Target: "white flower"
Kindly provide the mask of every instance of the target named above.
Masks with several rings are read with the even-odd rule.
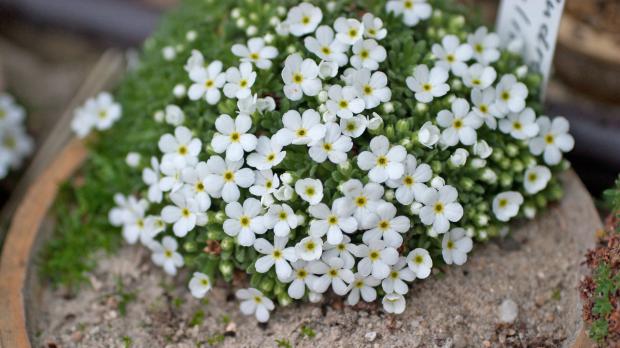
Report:
[[[220,100],[221,96],[220,90],[226,82],[226,74],[222,72],[223,67],[222,62],[217,60],[212,62],[205,68],[202,64],[189,70],[189,77],[193,82],[188,91],[188,96],[190,100],[197,100],[204,98],[208,104],[213,105],[217,104]]]
[[[439,128],[429,121],[426,121],[423,125],[418,132],[418,140],[420,143],[428,148],[432,148],[440,139],[440,132]]]
[[[397,248],[401,246],[403,242],[403,238],[401,234],[407,232],[411,225],[409,218],[405,216],[396,216],[397,213],[396,208],[392,203],[383,202],[376,208],[376,213],[369,221],[369,225],[370,229],[363,234],[363,241],[367,244],[374,240],[383,240],[387,246]]]
[[[206,188],[212,197],[221,198],[226,202],[230,202],[238,200],[240,195],[239,187],[246,188],[250,187],[254,182],[254,172],[248,168],[242,168],[243,164],[243,160],[237,161],[231,161],[225,160],[218,156],[211,156],[207,162],[207,167],[209,171],[207,178],[209,184]]]
[[[465,69],[462,77],[464,85],[470,88],[477,88],[483,90],[491,86],[495,80],[497,76],[497,74],[494,68],[490,66],[486,66],[477,63]]]
[[[265,170],[273,168],[282,162],[286,155],[286,151],[282,151],[282,145],[276,141],[272,140],[265,136],[261,136],[258,140],[256,148],[256,152],[250,154],[247,159],[247,164],[259,170]]]
[[[310,157],[317,163],[323,163],[328,158],[332,163],[339,164],[347,160],[347,154],[352,148],[353,144],[350,137],[341,134],[341,130],[338,124],[332,123],[326,124],[326,133],[324,138],[310,147],[309,152]]]
[[[313,266],[315,274],[320,275],[313,283],[313,292],[324,293],[328,288],[331,285],[334,292],[338,295],[343,296],[348,290],[348,285],[354,281],[354,275],[352,271],[346,267],[343,260],[335,257],[335,258],[326,259],[324,263],[319,261],[315,262]]]
[[[368,39],[366,40],[360,40],[355,43],[352,48],[353,54],[350,59],[351,66],[357,69],[361,69],[364,68],[372,71],[379,69],[379,63],[383,62],[387,57],[387,51],[373,39]]]
[[[375,213],[377,207],[380,203],[384,192],[383,186],[371,182],[363,186],[359,180],[355,179],[351,179],[341,185],[341,190],[348,201],[347,205],[354,207],[354,216],[358,221],[359,227],[364,228],[368,227],[372,217]]]
[[[8,94],[4,94],[0,93],[0,129],[21,124],[23,123],[25,116],[25,111],[22,107],[17,104],[12,96]]]
[[[289,235],[290,231],[298,226],[298,221],[297,217],[294,212],[290,206],[286,204],[281,205],[274,205],[270,206],[266,216],[265,217],[265,224],[267,228],[275,230],[274,231],[275,236],[280,237],[285,237]]]
[[[507,118],[499,121],[499,127],[502,132],[509,134],[516,139],[522,140],[531,138],[536,136],[539,131],[539,127],[536,121],[536,116],[533,110],[528,107],[520,113],[510,113]]]
[[[480,127],[482,123],[482,120],[472,113],[470,113],[470,106],[466,99],[458,98],[452,102],[452,111],[442,110],[437,114],[437,123],[444,128],[441,138],[442,142],[448,146],[453,146],[459,143],[459,141],[464,145],[473,145],[477,139],[476,129]]]
[[[387,246],[385,242],[381,240],[371,240],[368,245],[362,244],[358,246],[356,256],[362,258],[357,265],[358,271],[361,275],[366,276],[370,274],[374,277],[381,280],[387,278],[390,272],[390,267],[398,262],[398,253],[395,248]]]
[[[372,117],[372,119],[369,115],[367,126],[369,130],[376,130],[380,128],[383,124],[383,120],[382,117],[375,112],[373,112]],[[384,105],[387,105],[391,103],[388,103]]]
[[[517,81],[516,77],[513,74],[503,75],[496,88],[496,101],[494,105],[496,112],[505,115],[510,112],[515,113],[521,112],[525,107],[525,101],[528,95],[527,87],[522,83]]]
[[[518,214],[520,207],[524,200],[522,195],[518,192],[514,191],[508,191],[498,194],[494,199],[492,205],[494,214],[498,220],[505,222],[516,216]]]
[[[376,17],[371,13],[365,13],[362,19],[362,23],[364,27],[364,35],[369,38],[374,38],[372,39],[380,40],[386,37],[387,33],[387,29],[383,28],[383,22],[380,18]]]
[[[432,10],[431,6],[424,0],[389,0],[386,5],[386,9],[388,13],[393,13],[397,16],[403,15],[404,23],[408,26],[413,27],[421,20],[427,19],[431,16]]]
[[[302,36],[306,34],[311,33],[317,28],[323,18],[322,12],[320,8],[314,6],[309,3],[304,2],[290,9],[288,13],[285,21],[291,34],[295,36]]]
[[[463,217],[463,207],[457,201],[458,193],[456,189],[448,184],[438,189],[429,188],[422,194],[421,201],[424,205],[421,209],[419,215],[423,224],[427,225],[432,225],[433,229],[438,233],[443,233],[447,232],[450,226],[450,222],[457,222]]]
[[[244,201],[243,206],[238,202],[231,202],[226,205],[225,211],[229,219],[225,220],[223,225],[223,229],[226,234],[232,237],[237,237],[238,244],[242,246],[252,246],[255,241],[255,235],[265,233],[266,229],[263,216],[259,216],[261,209],[261,205],[259,201],[253,198],[249,198]]]
[[[16,169],[21,166],[23,159],[31,153],[34,149],[34,143],[31,137],[26,132],[22,124],[12,125],[7,125],[4,129],[4,125],[0,124],[0,178],[3,178],[7,174],[9,167]]]
[[[434,44],[432,47],[432,52],[438,60],[437,65],[447,70],[451,70],[454,75],[458,76],[462,76],[467,69],[466,61],[470,60],[473,54],[473,49],[468,43],[461,44],[457,36],[453,35],[445,35],[442,40],[442,44]]]
[[[531,140],[529,144],[529,148],[532,153],[537,156],[544,153],[544,160],[547,165],[556,165],[562,160],[562,152],[567,152],[572,150],[574,146],[574,139],[569,133],[569,124],[565,117],[555,117],[552,122],[547,116],[542,116],[537,119],[537,123],[540,129],[539,136]]]
[[[266,46],[263,38],[252,38],[247,41],[247,46],[242,44],[236,44],[232,46],[232,53],[238,57],[240,57],[241,62],[250,62],[255,64],[258,69],[269,69],[272,65],[271,59],[274,59],[278,54],[278,50],[272,46]]]
[[[548,183],[551,178],[551,172],[548,167],[538,165],[528,168],[525,172],[523,181],[524,183],[524,187],[527,193],[532,194],[537,193],[546,188]]]
[[[404,162],[407,154],[405,148],[400,145],[390,147],[387,137],[381,135],[373,138],[370,143],[370,151],[365,151],[359,154],[357,161],[358,166],[363,170],[369,171],[368,176],[371,181],[378,183],[383,183],[389,180],[397,180],[401,178],[404,172]]]
[[[208,291],[212,288],[212,285],[210,279],[206,274],[199,272],[194,272],[192,277],[189,283],[189,288],[192,295],[193,296],[200,299],[204,297]]]
[[[240,114],[233,120],[229,115],[223,114],[216,119],[215,124],[217,131],[212,138],[211,145],[216,153],[222,153],[226,152],[226,159],[232,161],[237,161],[243,159],[244,152],[251,152],[257,147],[257,139],[255,135],[247,133],[250,129],[252,125],[251,119],[248,115]]]
[[[319,76],[320,78],[325,80],[326,79],[335,77],[338,73],[338,64],[334,62],[326,61],[321,61],[319,65]]]
[[[145,213],[149,206],[149,204],[146,200],[142,199],[139,200],[132,196],[125,197],[117,193],[114,197],[115,202],[117,206],[109,211],[109,220],[112,225],[117,226],[123,226],[122,233],[125,240],[130,244],[134,244],[143,233],[145,226],[144,220]]]
[[[354,114],[358,114],[364,110],[365,104],[363,99],[359,98],[355,88],[350,86],[343,87],[339,85],[332,85],[328,91],[329,100],[327,100],[326,105],[329,112],[338,116],[338,117],[347,119],[353,117]]]
[[[256,196],[263,197],[275,193],[280,185],[280,181],[277,175],[276,175],[270,170],[264,170],[260,171],[255,171],[255,180],[254,185],[250,187],[250,193]]]
[[[395,293],[391,293],[385,295],[382,300],[382,304],[384,309],[387,313],[400,314],[404,312],[406,305],[405,299],[402,295]],[[400,0],[405,2],[410,1],[415,1],[413,0]]]
[[[295,53],[286,58],[281,75],[285,85],[284,88],[284,92],[287,98],[294,101],[301,99],[304,94],[308,96],[316,96],[320,91],[322,87],[322,83],[318,77],[319,69],[315,61],[311,59],[303,59],[299,54]]]
[[[161,244],[154,240],[150,247],[153,252],[152,257],[152,261],[157,265],[163,267],[165,272],[171,275],[176,275],[177,269],[184,265],[184,261],[182,255],[176,251],[178,247],[177,241],[173,238],[169,236],[165,236],[163,239]]]
[[[474,154],[480,157],[481,159],[485,159],[489,157],[492,153],[493,152],[493,148],[489,146],[487,142],[485,140],[481,140],[474,144],[473,148]]]
[[[356,138],[362,135],[366,129],[368,122],[365,116],[354,116],[349,119],[340,119],[340,127],[343,134],[352,138]]]
[[[350,18],[338,17],[334,23],[334,28],[336,32],[336,40],[344,44],[349,45],[353,45],[357,42],[362,39],[364,32],[364,25],[356,19]]]
[[[388,102],[391,98],[392,93],[389,87],[387,87],[387,77],[385,73],[381,72],[376,72],[372,73],[367,69],[362,69],[353,74],[353,86],[356,90],[358,95],[363,99],[366,109],[371,109],[376,107],[381,103]]]
[[[166,106],[164,116],[165,118],[165,122],[171,125],[176,126],[182,125],[185,119],[185,115],[182,109],[176,105],[171,104]]]
[[[151,167],[146,167],[143,169],[142,176],[143,182],[148,186],[148,190],[147,197],[149,201],[154,203],[158,203],[162,202],[163,194],[159,184],[161,176],[159,167],[159,163],[156,157],[151,157]]]
[[[108,129],[121,117],[122,111],[121,105],[115,102],[112,96],[108,92],[103,92],[95,97],[87,100],[84,105],[76,109],[74,114],[74,118],[71,125],[74,132],[81,138],[85,137],[90,132],[93,127],[100,131]]]
[[[352,216],[353,208],[348,204],[348,200],[342,198],[334,200],[331,210],[327,205],[322,203],[309,207],[308,211],[314,219],[310,222],[309,235],[316,237],[322,237],[327,234],[327,242],[333,245],[339,244],[343,239],[343,233],[352,233],[356,231],[358,226],[357,220]]]
[[[380,284],[380,280],[377,279],[371,276],[363,276],[357,273],[353,282],[349,285],[347,290],[349,294],[347,298],[347,303],[352,306],[356,305],[359,301],[361,293],[362,299],[366,302],[371,302],[375,301],[377,295],[375,287]]]
[[[438,66],[433,67],[430,71],[426,65],[417,65],[414,70],[413,76],[407,77],[406,82],[408,88],[414,92],[416,100],[423,103],[430,103],[434,98],[444,96],[450,89],[449,85],[446,82],[449,76],[447,70]]]
[[[410,252],[407,256],[407,263],[410,270],[414,273],[417,278],[421,279],[425,279],[430,275],[433,264],[432,259],[429,253],[426,249],[420,248],[416,248]]]
[[[321,238],[313,237],[314,236],[309,236],[302,239],[295,247],[296,254],[298,258],[307,261],[319,260],[322,254],[323,250],[323,242]]]
[[[275,265],[277,277],[280,281],[284,281],[292,275],[292,269],[289,262],[295,262],[297,258],[294,247],[285,247],[288,242],[288,237],[280,237],[276,236],[273,245],[265,239],[261,238],[257,239],[254,243],[254,248],[260,253],[266,255],[256,259],[255,266],[258,273],[265,273],[271,269]]]
[[[488,65],[498,60],[500,56],[499,48],[500,44],[500,37],[495,33],[488,33],[487,27],[479,27],[474,33],[468,35],[468,42],[473,49],[473,57],[480,63],[484,65]]]
[[[174,205],[169,205],[164,207],[161,213],[161,217],[166,223],[173,224],[173,232],[178,237],[184,237],[197,226],[204,226],[208,220],[207,216],[195,199],[188,197],[180,192],[177,192],[170,195],[170,199]]]
[[[208,179],[209,171],[206,162],[200,162],[194,167],[187,167],[183,169],[182,174],[183,181],[186,183],[185,188],[186,195],[192,197],[198,204],[200,211],[205,211],[211,207],[211,200],[207,192],[207,188],[209,184]]]
[[[278,189],[277,189],[273,196],[278,200],[281,201],[288,201],[292,199],[294,192],[294,190],[290,185],[287,184],[283,185]]]
[[[301,116],[297,110],[289,110],[283,115],[282,120],[284,127],[277,132],[272,139],[284,146],[291,144],[298,145],[313,145],[325,136],[326,128],[320,121],[320,116],[318,112],[312,109],[309,109],[304,111]]]
[[[355,265],[355,259],[353,255],[357,252],[357,245],[351,243],[351,239],[347,236],[343,234],[342,240],[336,244],[332,244],[327,241],[324,245],[324,250],[322,258],[326,260],[336,257],[341,258],[344,262],[344,267],[350,269]]]
[[[164,156],[162,163],[160,164],[160,168],[161,174],[159,182],[159,189],[164,192],[175,192],[182,188],[184,184],[182,179],[183,171],[186,168],[187,164],[180,160],[174,160],[169,157]]]
[[[274,303],[270,299],[266,297],[258,290],[254,288],[250,288],[246,289],[241,289],[236,292],[236,297],[241,300],[240,309],[244,315],[254,315],[259,322],[267,322],[270,316],[269,312],[275,308]]]
[[[174,136],[170,134],[163,134],[159,140],[158,145],[160,150],[164,155],[162,162],[170,161],[189,165],[197,162],[197,158],[201,150],[202,144],[199,138],[192,138],[192,132],[186,127],[181,126],[175,128]]]
[[[252,68],[252,63],[241,63],[239,68],[235,67],[228,68],[226,71],[226,83],[223,89],[224,93],[227,98],[231,98],[244,99],[251,95],[251,88],[255,82],[257,74]]]
[[[451,164],[457,167],[463,166],[466,162],[469,154],[468,151],[462,148],[457,148],[454,152],[450,157],[449,159]]]
[[[407,261],[404,257],[400,257],[397,263],[391,267],[388,278],[383,279],[381,284],[383,289],[387,294],[391,293],[395,293],[403,295],[407,293],[409,289],[407,284],[404,282],[410,282],[415,280],[416,276],[414,272],[407,267]]]
[[[306,178],[296,181],[295,186],[295,190],[298,195],[305,201],[312,205],[320,203],[323,197],[323,186],[321,181],[317,179]]]
[[[305,38],[304,42],[306,49],[325,61],[331,62],[335,62],[340,66],[344,66],[349,61],[346,53],[348,46],[334,39],[334,33],[331,27],[323,25],[316,30],[316,37],[309,37]]]
[[[140,235],[140,242],[144,245],[148,247],[153,243],[155,237],[166,229],[166,224],[160,216],[147,216],[144,220],[144,227]]]
[[[489,128],[495,130],[497,127],[497,122],[496,118],[500,118],[505,117],[505,114],[498,113],[494,105],[496,94],[494,87],[489,87],[481,91],[478,87],[471,90],[472,111],[475,115],[482,119]]]
[[[297,299],[301,299],[305,293],[306,286],[308,289],[312,289],[312,285],[315,281],[317,277],[312,273],[314,262],[309,263],[302,260],[298,260],[292,263],[293,270],[292,275],[285,281],[290,283],[288,290],[288,295],[292,298]]]
[[[205,67],[205,62],[203,54],[199,51],[195,49],[193,50],[192,50],[189,58],[184,66],[184,70],[189,73],[190,72],[195,68],[201,67]]]
[[[443,235],[442,246],[442,255],[445,262],[449,264],[463,265],[467,260],[467,253],[471,251],[473,246],[472,239],[466,235],[464,228],[455,228]]]
[[[387,185],[392,188],[396,188],[395,196],[398,202],[404,205],[412,204],[415,197],[420,197],[427,187],[424,183],[428,182],[432,177],[432,170],[428,164],[422,163],[418,165],[415,156],[408,154],[406,157],[404,164],[404,173],[401,179],[393,180],[388,180]]]

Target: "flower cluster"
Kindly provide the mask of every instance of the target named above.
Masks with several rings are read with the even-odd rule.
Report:
[[[6,177],[10,169],[16,169],[20,167],[25,157],[31,154],[34,146],[33,141],[27,133],[24,126],[25,116],[25,112],[23,108],[17,104],[11,96],[7,94],[0,94],[0,179]]]
[[[235,269],[250,273],[250,288],[237,291],[242,312],[267,322],[275,302],[285,305],[296,299],[318,301],[330,290],[351,305],[381,299],[385,312],[402,313],[405,309],[405,295],[414,281],[429,277],[437,265],[464,265],[475,241],[497,235],[511,219],[522,216],[530,217],[562,193],[554,174],[567,167],[561,155],[574,147],[566,119],[536,116],[536,75],[528,73],[517,58],[503,49],[496,34],[482,27],[466,35],[463,17],[447,15],[424,0],[390,0],[375,14],[363,11],[359,17],[341,17],[335,2],[324,8],[305,2],[289,9],[277,8],[268,28],[244,28],[250,39],[230,45],[231,59],[206,56],[206,52],[193,50],[182,67],[186,80],[175,82],[185,93],[174,93],[179,102],[157,112],[154,119],[162,125],[156,153],[129,154],[127,162],[142,170],[143,190],[115,197],[116,207],[109,212],[109,221],[120,228],[129,244],[139,242],[153,250],[153,261],[173,276],[181,266],[195,271],[188,285],[194,297],[206,297],[217,275],[230,280]],[[95,105],[113,120],[121,114],[115,103],[106,95],[76,115],[77,131],[92,128]],[[231,12],[239,28],[247,25],[242,9]],[[150,164],[139,166],[139,156],[150,157]],[[166,61],[175,59],[164,51]]]
[[[86,101],[84,105],[75,110],[74,117],[71,124],[72,129],[78,137],[83,138],[90,134],[93,129],[100,131],[107,130],[121,117],[122,109],[120,105],[114,101],[112,95],[106,92],[102,92],[97,96]]]

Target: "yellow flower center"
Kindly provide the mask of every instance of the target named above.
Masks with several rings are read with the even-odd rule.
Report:
[[[371,95],[373,92],[373,88],[369,85],[365,85],[363,89],[364,94],[367,95]]]
[[[446,248],[450,250],[455,248],[453,247],[455,246],[453,241],[451,240],[450,239],[447,243],[446,247],[448,247]]]
[[[508,200],[506,199],[500,199],[498,203],[499,207],[503,208],[507,206],[508,204]]]
[[[414,179],[410,176],[405,176],[403,179],[403,184],[407,186],[410,186],[414,184]]]
[[[307,135],[307,130],[305,128],[302,128],[298,129],[296,133],[298,137],[303,137]]]
[[[330,55],[331,53],[331,49],[327,46],[323,46],[321,49],[322,53],[325,55]]]
[[[369,52],[367,50],[363,50],[360,52],[360,56],[364,59],[367,59],[369,56]]]
[[[356,198],[355,203],[358,207],[364,207],[367,203],[367,198],[363,196],[360,196]]]
[[[314,196],[316,192],[315,188],[311,186],[307,186],[305,190],[305,194],[310,197]]]
[[[513,128],[517,130],[521,130],[523,128],[522,124],[518,121],[515,121],[513,124]]]
[[[309,24],[311,20],[309,16],[303,16],[301,22],[303,23],[301,24],[307,25]]]
[[[414,4],[412,0],[409,0],[405,1],[403,5],[405,9],[410,10],[413,8]]]
[[[186,155],[188,152],[187,146],[183,145],[178,148],[178,153],[182,155]]]
[[[187,217],[186,218],[190,216],[190,212],[189,209],[185,208],[183,208],[181,212],[183,217]]]
[[[418,264],[422,264],[423,262],[423,257],[420,255],[416,255],[416,257],[414,259],[414,263]]]
[[[171,258],[173,256],[173,252],[169,250],[165,250],[164,252],[164,256],[167,258]]]
[[[282,254],[281,250],[277,249],[275,249],[272,254],[273,258],[277,260],[282,258]]]
[[[238,142],[240,139],[240,134],[238,132],[234,132],[230,134],[230,140],[233,142]]]
[[[332,215],[328,217],[328,220],[327,220],[330,225],[334,225],[338,223],[338,218],[334,215]]]
[[[214,81],[210,79],[205,82],[205,86],[208,88],[212,88],[214,85]]]
[[[298,84],[302,83],[304,79],[303,75],[299,73],[295,73],[293,76],[293,81]]]
[[[339,103],[339,107],[342,109],[348,108],[349,104],[348,101],[344,100],[341,100]]]
[[[554,136],[551,134],[547,134],[544,139],[547,144],[553,144],[554,142]]]
[[[282,220],[286,220],[287,218],[288,217],[286,212],[282,211],[279,214],[279,219]]]
[[[385,230],[389,229],[390,225],[390,222],[386,220],[381,220],[383,221],[380,221],[378,226],[381,230]]]
[[[501,94],[501,99],[505,101],[508,101],[510,98],[510,93],[507,91],[503,91]]]
[[[429,83],[425,83],[424,85],[423,83],[422,89],[427,92],[430,92],[432,88],[432,85]]]
[[[444,206],[441,202],[437,202],[434,206],[434,212],[437,214],[439,214],[443,212],[445,207]]]
[[[195,186],[195,190],[198,192],[203,192],[205,189],[205,187],[203,183],[202,182],[198,182]]]
[[[355,29],[350,29],[348,33],[348,34],[351,38],[355,38],[358,34],[358,31]]]
[[[457,119],[453,122],[453,126],[455,129],[459,129],[463,127],[463,124],[462,120],[458,119]]]
[[[239,83],[240,87],[245,88],[248,86],[248,81],[246,79],[242,79]]]
[[[332,145],[328,143],[324,143],[323,145],[323,149],[327,152],[330,152],[332,149]]]
[[[384,156],[379,156],[376,161],[376,164],[379,166],[385,167],[388,163],[388,159]]]
[[[537,174],[535,173],[530,173],[528,177],[528,180],[532,182],[535,182],[537,179]]]
[[[369,258],[373,261],[375,261],[379,259],[380,255],[378,251],[371,251],[369,255]]]
[[[233,172],[229,170],[224,173],[223,177],[226,182],[232,182],[234,179],[234,174]]]
[[[250,59],[254,60],[258,60],[259,58],[259,54],[257,53],[251,53],[250,55]]]
[[[240,219],[240,224],[244,227],[248,227],[250,225],[250,221],[252,221],[248,218],[250,217],[244,216],[243,215]]]

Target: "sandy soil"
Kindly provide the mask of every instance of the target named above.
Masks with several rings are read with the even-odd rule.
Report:
[[[399,316],[390,316],[373,306],[351,308],[330,300],[322,304],[297,304],[275,311],[268,325],[258,325],[255,320],[241,315],[231,289],[222,284],[212,291],[207,305],[191,297],[185,286],[187,273],[173,280],[151,265],[145,249],[126,247],[116,256],[103,256],[96,272],[91,275],[91,285],[69,299],[61,290],[45,289],[35,331],[35,347],[186,347],[202,346],[243,347],[278,347],[278,341],[285,340],[293,347],[548,347],[569,346],[581,327],[580,304],[576,287],[581,276],[583,255],[593,244],[593,231],[601,226],[589,196],[574,174],[570,173],[565,178],[567,196],[536,220],[514,227],[513,236],[476,247],[466,266],[445,268],[445,273],[425,281],[416,281],[407,297],[408,305],[406,312]],[[501,323],[499,310],[502,302],[512,300],[518,305],[518,315],[514,323]]]

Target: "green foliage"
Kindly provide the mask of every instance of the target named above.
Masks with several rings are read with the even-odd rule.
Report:
[[[137,295],[135,292],[130,292],[126,291],[123,283],[121,278],[117,279],[116,295],[118,302],[118,310],[122,317],[126,316],[127,308],[128,304],[136,299]]]
[[[316,334],[314,330],[310,327],[306,325],[303,325],[301,328],[301,333],[300,333],[302,337],[313,338],[317,335]]]
[[[612,214],[616,214],[616,218],[620,219],[620,175],[616,181],[615,186],[607,190],[603,194],[604,198]],[[616,228],[616,232],[620,232],[620,224],[617,224],[615,228]]]
[[[189,324],[191,327],[199,325],[203,325],[201,324],[203,323],[205,318],[205,314],[203,310],[199,309],[194,313],[194,314],[191,319]]]
[[[292,346],[289,340],[284,338],[280,339],[276,339],[275,341],[277,345],[277,347],[282,348],[292,348]]]
[[[607,263],[601,262],[595,271],[594,277],[594,281],[596,285],[594,303],[592,308],[592,312],[598,319],[593,322],[589,332],[590,337],[594,340],[600,343],[605,341],[609,333],[609,324],[608,319],[614,309],[612,302],[612,297],[615,297],[620,291],[620,272],[614,272]]]

